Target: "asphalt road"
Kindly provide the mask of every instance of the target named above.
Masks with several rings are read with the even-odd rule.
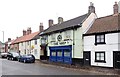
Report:
[[[0,70],[2,67],[2,75],[101,75],[101,74],[93,72],[81,70],[78,69],[68,68],[57,66],[46,64],[41,63],[37,61],[36,63],[21,63],[17,61],[11,61],[4,59],[0,59],[1,62],[0,63],[2,62],[2,64],[0,64]]]

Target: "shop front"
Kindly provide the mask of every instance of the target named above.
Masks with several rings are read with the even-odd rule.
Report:
[[[50,51],[50,56],[49,60],[53,62],[57,62],[71,64],[72,62],[72,45],[67,45],[69,46],[57,46],[49,47]]]

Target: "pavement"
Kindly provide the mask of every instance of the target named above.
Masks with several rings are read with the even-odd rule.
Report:
[[[40,62],[42,63],[52,65],[58,66],[66,68],[77,69],[79,70],[92,72],[101,74],[106,75],[119,75],[120,77],[120,69],[110,68],[101,67],[87,66],[73,65],[66,64],[60,63],[51,62],[44,60]]]

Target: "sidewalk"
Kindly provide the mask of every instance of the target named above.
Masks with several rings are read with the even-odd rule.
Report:
[[[41,63],[54,65],[59,66],[65,67],[68,68],[81,69],[81,70],[90,71],[101,73],[103,73],[107,75],[120,75],[120,69],[109,68],[101,67],[88,66],[84,66],[76,65],[78,66],[73,65],[60,63],[50,62],[46,60],[43,60],[39,62],[41,62]]]

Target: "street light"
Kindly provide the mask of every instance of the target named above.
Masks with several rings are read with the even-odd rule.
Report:
[[[3,44],[4,42],[4,31],[0,31],[3,33]]]

